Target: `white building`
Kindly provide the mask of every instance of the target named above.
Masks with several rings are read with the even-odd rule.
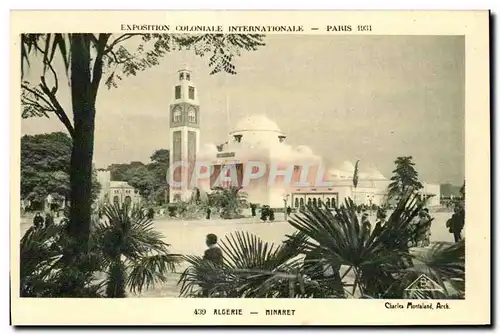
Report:
[[[212,178],[210,185],[214,184],[215,180],[220,173],[230,173],[232,165],[237,174],[237,185],[233,185],[235,181],[231,177],[229,182],[222,186],[238,186],[242,184],[243,174],[247,172],[249,162],[256,161],[265,162],[267,168],[273,166],[285,169],[293,167],[292,179],[285,182],[284,178],[277,177],[275,184],[269,184],[269,170],[258,180],[251,182],[241,190],[247,194],[249,202],[267,204],[273,207],[281,207],[285,205],[297,208],[308,203],[324,203],[332,206],[334,201],[339,203],[350,197],[358,204],[382,204],[387,198],[387,188],[391,181],[376,169],[369,169],[365,171],[361,168],[358,174],[358,183],[356,189],[353,185],[354,164],[345,161],[339,168],[327,169],[321,157],[314,155],[311,149],[306,146],[299,146],[295,148],[286,143],[286,136],[274,122],[261,115],[255,115],[241,120],[230,134],[219,152],[209,148],[199,154],[200,159],[205,160],[211,158],[213,162]],[[422,194],[433,195],[428,202],[429,206],[439,206],[439,185],[424,183],[424,188],[420,191]],[[308,186],[302,186],[296,185],[301,179],[302,166],[311,165],[307,176]],[[318,175],[329,184],[328,186],[318,185]]]

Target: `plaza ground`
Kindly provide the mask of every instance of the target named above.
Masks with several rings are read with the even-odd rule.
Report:
[[[222,238],[226,235],[238,231],[248,232],[256,235],[266,242],[279,243],[286,239],[286,235],[293,233],[295,229],[291,225],[284,221],[283,214],[276,214],[276,221],[272,223],[264,223],[257,218],[259,217],[233,220],[225,220],[219,219],[186,221],[163,218],[159,218],[155,219],[155,229],[161,232],[165,237],[165,242],[171,245],[170,250],[173,253],[196,255],[202,255],[206,248],[205,241],[205,236],[209,233],[213,233]],[[186,265],[182,265],[177,268],[176,273],[169,274],[167,283],[142,293],[140,297],[179,297],[179,288],[177,284],[181,272],[185,269]],[[447,220],[451,217],[452,212],[437,212],[430,214],[435,218],[431,227],[431,242],[453,242],[453,235],[449,233],[445,225]],[[21,235],[25,232],[31,223],[28,219],[21,220]],[[375,218],[371,216],[370,221],[375,223]],[[130,293],[129,297],[138,297]]]

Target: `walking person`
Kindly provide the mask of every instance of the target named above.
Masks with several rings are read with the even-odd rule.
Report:
[[[421,211],[419,215],[420,219],[419,223],[421,232],[420,242],[423,247],[430,245],[430,237],[431,233],[430,230],[431,222],[431,218],[428,212],[424,209],[425,210]]]
[[[368,214],[367,213],[363,213],[361,220],[361,224],[362,234],[365,238],[369,238],[367,237],[370,236],[371,230],[371,224],[368,218]]]
[[[261,208],[261,215],[260,219],[265,222],[267,222],[268,217],[270,213],[269,212],[268,207],[269,206],[265,205]]]
[[[252,203],[251,205],[250,203],[251,213],[252,217],[254,218],[256,215],[256,211],[257,205]]]
[[[270,208],[269,211],[269,220],[270,222],[274,222],[275,219],[274,210]]]
[[[420,218],[417,214],[411,221],[409,225],[410,233],[411,234],[410,241],[410,247],[416,247],[418,246],[419,238],[420,238],[419,225]]]
[[[147,214],[148,219],[152,220],[154,219],[155,211],[153,208],[149,208]]]
[[[431,221],[429,218],[430,216],[424,211],[426,210],[421,210],[418,215],[415,219],[413,227],[415,236],[415,246],[426,246],[430,244],[430,229]]]
[[[386,214],[384,213],[378,213],[377,215],[378,217],[376,222],[375,229],[379,229],[386,224],[387,219],[386,218]]]
[[[218,239],[217,235],[211,233],[206,236],[206,240],[205,242],[208,248],[205,250],[204,254],[203,259],[211,262],[217,265],[221,265],[223,262],[223,254],[221,249],[217,246]],[[209,284],[202,288],[202,297],[209,297],[211,293],[212,285]],[[215,274],[213,279],[212,277],[210,281],[217,284],[218,276],[223,274]]]
[[[425,241],[424,239],[425,246],[426,246],[430,245],[431,231],[432,218],[429,212],[429,210],[428,208],[424,208],[424,219],[426,220],[425,225],[426,225],[425,234]]]
[[[457,205],[454,209],[454,213],[450,219],[448,220],[446,225],[449,229],[449,232],[453,234],[455,243],[456,243],[462,239],[462,232],[464,227],[465,221],[465,212],[463,208],[459,208]]]
[[[368,219],[368,215],[365,211],[362,215],[361,219],[361,223],[364,224],[368,223],[369,225],[370,223]]]

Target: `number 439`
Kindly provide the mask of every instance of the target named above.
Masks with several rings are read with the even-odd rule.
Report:
[[[194,312],[195,315],[205,315],[206,313],[206,309],[195,309]]]

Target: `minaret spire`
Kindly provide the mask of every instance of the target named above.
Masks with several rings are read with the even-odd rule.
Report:
[[[189,176],[192,174],[190,169],[194,166],[199,149],[200,141],[200,112],[197,88],[195,84],[192,80],[192,73],[185,63],[177,72],[177,81],[173,89],[173,98],[170,107],[170,127],[169,134],[171,146],[170,151],[170,160],[171,164],[182,163],[188,163],[190,167],[180,167],[172,171],[172,182],[176,182],[170,187],[170,201],[173,202],[181,200],[186,201],[190,195]]]

